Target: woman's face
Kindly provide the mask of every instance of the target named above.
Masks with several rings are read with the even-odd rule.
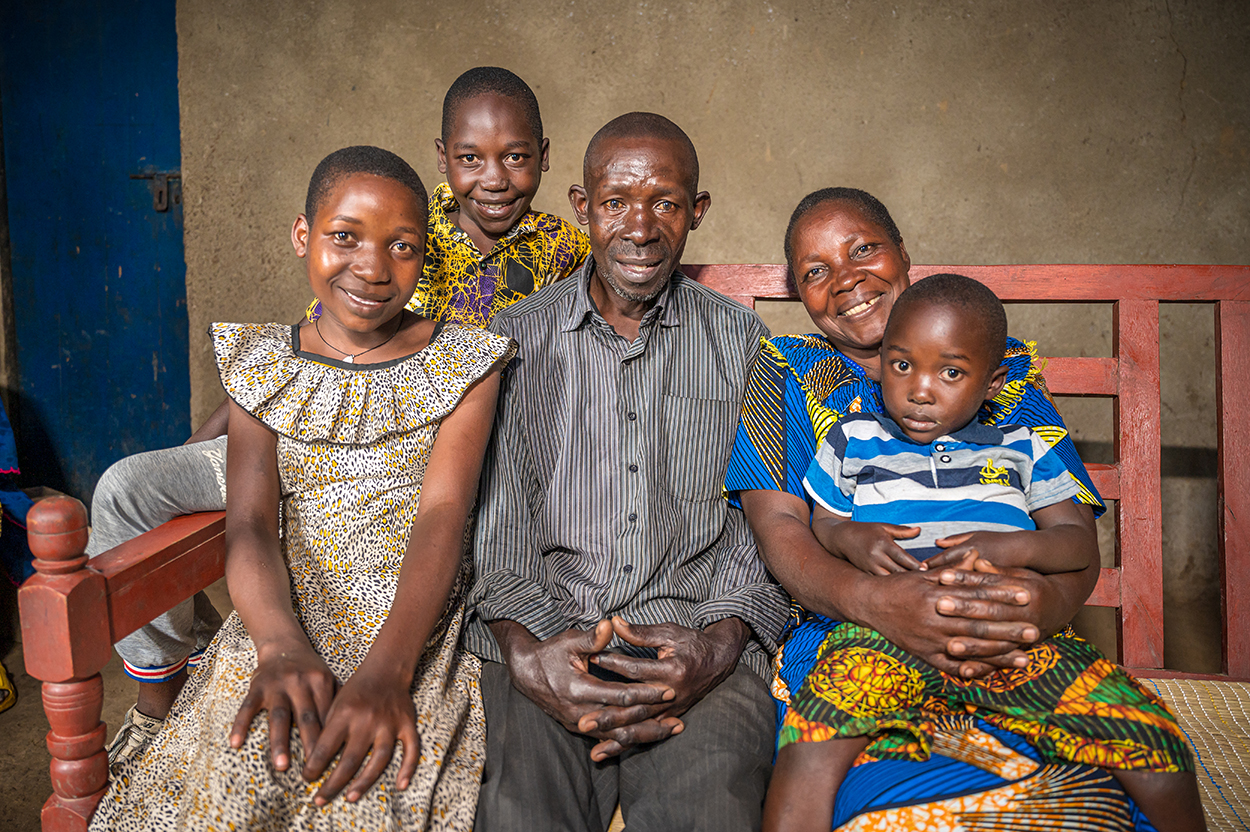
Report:
[[[874,379],[880,377],[879,350],[893,303],[909,284],[908,275],[910,260],[903,245],[892,242],[884,230],[850,202],[829,202],[812,209],[801,219],[791,233],[792,267],[801,299],[813,321],[835,347],[864,367]]]

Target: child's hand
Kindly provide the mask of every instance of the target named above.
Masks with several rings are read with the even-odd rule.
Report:
[[[395,679],[385,673],[372,673],[363,664],[334,698],[319,741],[307,752],[303,778],[311,783],[324,773],[341,749],[339,760],[314,797],[315,804],[322,807],[347,787],[347,802],[355,802],[371,787],[389,764],[398,743],[404,748],[396,783],[398,790],[406,789],[415,773],[419,759],[420,742],[414,706],[409,693],[411,680]]]
[[[927,559],[920,568],[925,571],[949,568],[998,574],[999,571],[992,562],[983,557],[977,547],[976,537],[985,533],[969,532],[935,540],[935,544],[945,550]]]
[[[830,551],[841,555],[864,572],[876,575],[884,575],[921,569],[921,563],[894,541],[913,538],[920,534],[920,528],[882,523],[869,523],[854,521],[844,521],[831,526],[818,535],[822,542],[835,543],[836,549],[826,545]]]
[[[267,711],[269,716],[270,745],[272,762],[276,770],[285,772],[290,762],[290,738],[293,714],[306,754],[317,743],[322,725],[331,706],[337,681],[324,662],[306,642],[301,644],[258,646],[258,665],[229,735],[229,745],[236,750],[242,746],[252,721],[261,710]]]

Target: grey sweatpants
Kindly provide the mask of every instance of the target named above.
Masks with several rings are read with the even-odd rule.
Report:
[[[764,681],[743,664],[684,715],[685,731],[664,741],[632,749],[618,758],[595,764],[588,755],[596,740],[568,731],[513,686],[506,665],[483,660],[481,688],[487,718],[487,752],[474,832],[601,832],[607,828],[619,800],[627,829],[637,832],[752,832],[760,828],[765,791],[771,773],[775,730],[775,704]]]
[[[226,436],[208,441],[143,453],[121,459],[107,470],[98,483],[92,502],[92,529],[86,552],[92,557],[159,526],[177,515],[201,511],[226,509]],[[115,644],[127,673],[140,681],[157,682],[173,677],[206,648],[223,620],[202,591]]]

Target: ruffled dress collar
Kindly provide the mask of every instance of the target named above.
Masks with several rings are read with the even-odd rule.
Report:
[[[411,431],[444,418],[453,410],[469,387],[500,361],[508,359],[516,352],[514,342],[479,329],[449,323],[437,329],[428,346],[410,356],[378,364],[351,364],[298,351],[298,328],[279,323],[263,324],[214,323],[210,329],[222,384],[230,398],[280,435],[302,442],[322,441],[356,445],[371,444],[384,436]]]

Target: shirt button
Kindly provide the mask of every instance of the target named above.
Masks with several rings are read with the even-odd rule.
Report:
[[[622,567],[622,571],[625,573],[630,573],[633,569],[633,564],[627,564]]]
[[[638,471],[638,467],[636,464],[632,464],[628,466],[628,470],[632,473],[636,473]]]
[[[945,446],[941,444],[935,445],[935,449],[940,452],[946,450]]]
[[[634,412],[630,412],[627,414],[627,418],[631,421],[635,421],[637,418],[637,414]]]
[[[951,457],[946,455],[944,455],[940,458],[943,463],[950,463],[951,461]]]
[[[628,520],[631,522],[635,522],[637,519],[637,514],[635,513],[630,513],[628,516]]]

